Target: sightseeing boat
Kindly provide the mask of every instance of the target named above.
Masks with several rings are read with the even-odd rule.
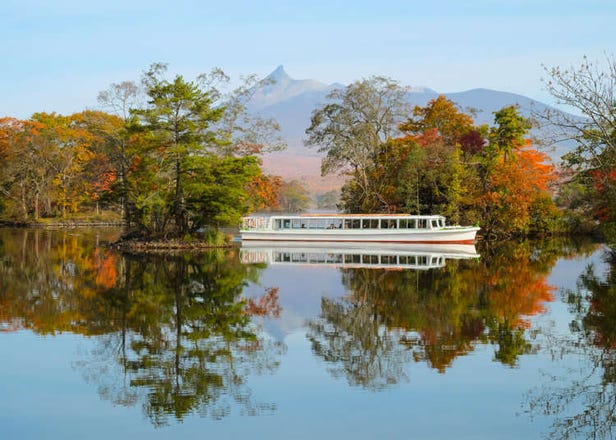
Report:
[[[480,228],[473,226],[447,226],[445,217],[437,215],[373,214],[304,214],[306,215],[255,216],[243,217],[240,229],[241,241],[257,240],[274,241],[294,241],[309,242],[316,241],[339,242],[375,242],[398,243],[462,243],[471,244],[475,242],[476,234]]]

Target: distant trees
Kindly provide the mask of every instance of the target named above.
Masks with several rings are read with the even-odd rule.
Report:
[[[297,213],[305,211],[308,209],[311,203],[311,199],[309,193],[304,184],[297,180],[292,180],[288,182],[282,182],[279,195],[279,208],[283,211],[289,213]]]
[[[324,193],[316,194],[316,202],[317,208],[322,209],[336,209],[339,202],[340,194],[338,190],[331,190]]]
[[[16,221],[56,216],[65,218],[79,211],[86,205],[96,206],[104,193],[110,191],[115,178],[115,171],[107,155],[110,147],[110,140],[107,132],[121,128],[121,122],[118,118],[101,112],[86,111],[68,116],[43,113],[34,114],[30,120],[24,121],[8,118],[0,120],[0,135],[5,164],[0,172],[1,202],[3,218]]]
[[[99,103],[114,113],[87,111],[67,116],[39,112],[26,122],[7,117],[0,120],[0,158],[5,165],[0,171],[0,217],[6,220],[27,221],[48,217],[68,218],[98,211],[102,204],[116,212],[139,234],[149,236],[180,237],[206,227],[237,224],[241,215],[277,203],[281,179],[263,174],[257,154],[283,148],[275,121],[248,117],[244,106],[253,90],[254,78],[228,93],[222,92],[227,76],[218,68],[189,82],[179,74],[170,79],[166,77],[166,64],[153,64],[143,77],[140,85],[130,82],[115,83],[99,94]]]
[[[537,151],[526,137],[531,124],[512,105],[495,112],[494,126],[475,126],[472,116],[463,112],[452,102],[442,96],[406,112],[402,102],[403,90],[391,83],[379,81],[365,81],[360,84],[354,84],[330,97],[335,101],[314,111],[311,126],[307,131],[309,144],[319,144],[326,155],[323,161],[323,173],[339,171],[350,176],[342,189],[341,204],[346,212],[408,212],[422,214],[443,213],[453,222],[480,223],[486,232],[500,236],[553,231],[559,227],[559,216],[551,197],[550,186],[555,179],[555,172],[546,155]],[[372,118],[364,117],[365,100],[380,105]],[[376,99],[375,96],[389,96],[389,99]],[[365,130],[356,135],[361,126]]]

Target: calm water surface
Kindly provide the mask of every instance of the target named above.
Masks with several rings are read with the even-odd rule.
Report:
[[[472,439],[611,438],[616,414],[616,262],[603,245],[555,241],[512,243],[474,249],[431,248],[363,249],[268,247],[222,250],[196,255],[122,255],[102,245],[117,236],[117,230],[52,231],[0,229],[0,439],[222,438],[369,439]]]

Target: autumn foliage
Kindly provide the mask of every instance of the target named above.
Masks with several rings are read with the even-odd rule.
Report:
[[[369,181],[371,185],[361,184],[353,174],[343,188],[342,198],[346,209],[351,212],[408,212],[416,214],[444,214],[452,223],[481,224],[484,235],[506,237],[516,235],[549,233],[559,229],[559,215],[553,200],[552,189],[558,175],[547,155],[536,150],[526,135],[531,124],[520,115],[515,107],[506,107],[495,113],[495,126],[475,126],[471,116],[460,111],[454,103],[441,96],[422,107],[417,106],[408,120],[399,126],[405,135],[387,141],[378,148],[371,164],[364,169],[362,179]]]

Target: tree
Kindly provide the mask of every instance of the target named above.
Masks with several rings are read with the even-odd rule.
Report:
[[[381,144],[391,138],[400,134],[399,126],[409,112],[409,106],[406,100],[407,89],[390,79],[383,77],[372,77],[354,83],[343,89],[336,89],[328,95],[329,102],[314,111],[311,118],[311,125],[306,131],[307,136],[306,144],[318,147],[319,152],[325,153],[321,168],[324,175],[334,172],[347,175],[353,179],[352,185],[366,198],[382,197],[373,185],[368,175],[375,162]]]
[[[340,192],[336,190],[332,190],[324,193],[317,194],[316,198],[317,208],[324,209],[333,209],[337,207],[340,197]]]
[[[88,110],[70,116],[70,126],[73,130],[77,140],[88,150],[88,158],[83,164],[79,177],[82,185],[84,202],[95,204],[97,214],[101,200],[113,201],[119,200],[122,204],[124,200],[125,168],[119,163],[118,150],[118,134],[124,131],[123,120],[117,116],[99,111]]]
[[[422,151],[415,148],[410,150],[414,154],[406,156],[405,163],[408,172],[401,174],[399,187],[412,189],[406,196],[404,205],[415,208],[416,213],[430,213],[439,212],[455,222],[465,219],[461,211],[468,211],[469,202],[473,197],[468,195],[473,183],[473,170],[467,165],[476,166],[477,160],[471,156],[483,150],[484,139],[481,133],[487,131],[487,127],[476,127],[472,116],[461,111],[455,103],[441,95],[427,103],[425,107],[416,106],[411,117],[400,127],[407,135],[407,142],[415,142]]]
[[[439,135],[447,145],[454,146],[461,138],[472,130],[474,125],[473,118],[469,115],[460,111],[457,105],[442,94],[435,99],[431,100],[425,107],[415,106],[413,112],[413,116],[400,126],[401,131],[413,134],[418,134],[430,129],[436,129]]]
[[[212,124],[221,119],[224,111],[222,106],[214,107],[212,93],[197,81],[187,81],[178,74],[172,81],[162,77],[166,70],[166,65],[154,64],[144,76],[143,80],[148,98],[148,106],[144,109],[133,109],[132,113],[140,119],[134,130],[146,132],[149,141],[155,142],[156,158],[160,169],[158,191],[160,197],[156,199],[156,204],[163,202],[163,225],[167,225],[168,216],[174,218],[174,234],[183,235],[188,229],[188,216],[184,191],[185,179],[185,159],[195,155],[203,155],[208,148],[224,142],[212,129]]]
[[[129,123],[132,117],[130,110],[136,108],[140,108],[144,93],[143,88],[131,81],[124,81],[120,83],[112,83],[107,90],[99,92],[97,99],[101,106],[109,110],[122,121],[122,125],[114,130],[104,130],[110,141],[109,148],[107,152],[109,160],[114,167],[120,186],[117,192],[122,208],[122,216],[129,225],[133,215],[129,211],[129,191],[128,172],[133,161],[135,152],[131,150],[130,133],[128,129]]]
[[[283,181],[280,189],[279,200],[279,207],[286,212],[293,213],[305,211],[309,206],[311,202],[308,191],[303,183],[297,180],[293,180],[289,182]]]
[[[559,104],[569,107],[582,114],[583,118],[563,112],[549,112],[541,116],[554,126],[561,129],[561,133],[565,138],[575,140],[578,144],[577,149],[568,157],[568,161],[595,168],[613,168],[616,162],[616,59],[613,55],[606,57],[604,67],[589,61],[585,56],[580,65],[565,69],[559,67],[545,68],[548,78],[544,82],[549,93],[555,98]]]
[[[52,183],[56,175],[57,165],[57,145],[47,133],[45,124],[37,121],[22,121],[11,118],[6,118],[1,121],[1,135],[6,163],[0,172],[2,176],[2,192],[5,199],[4,205],[4,217],[15,221],[26,221],[33,217],[36,221],[45,212],[50,214],[53,197],[53,187]]]
[[[219,154],[226,156],[243,156],[280,151],[286,149],[286,142],[280,135],[280,127],[277,121],[272,118],[266,118],[260,115],[250,114],[247,110],[247,105],[257,91],[269,83],[267,79],[259,80],[254,74],[241,78],[239,86],[227,93],[223,92],[222,87],[231,80],[219,69],[215,69],[208,77],[207,81],[217,93],[219,101],[225,103],[225,112],[216,125],[218,131],[223,139],[230,141],[219,146]],[[217,81],[220,85],[216,86]]]
[[[476,205],[482,212],[482,225],[487,233],[503,236],[524,235],[532,232],[537,233],[551,232],[557,229],[559,214],[552,199],[551,188],[556,179],[556,172],[547,155],[536,150],[529,139],[524,138],[531,126],[530,121],[520,115],[516,106],[508,106],[494,113],[494,126],[490,127],[487,145],[481,153],[479,171],[482,193],[476,199]]]
[[[528,119],[521,116],[516,106],[507,106],[498,111],[494,112],[494,119],[495,125],[490,129],[489,138],[489,147],[493,158],[501,153],[505,161],[509,158],[515,149],[524,146],[525,142],[524,137],[532,126]]]
[[[521,234],[549,232],[555,228],[554,221],[559,217],[548,187],[554,182],[556,175],[554,166],[550,163],[547,155],[534,149],[528,140],[526,147],[516,149],[509,160],[498,162],[491,171],[489,178],[488,190],[478,199],[478,203],[487,214],[483,221],[482,225],[488,232],[503,236]]]
[[[130,131],[130,164],[128,172],[127,195],[135,212],[132,218],[145,235],[181,236],[206,226],[236,224],[241,216],[276,199],[277,178],[263,175],[257,153],[278,149],[285,145],[275,143],[275,133],[278,128],[274,121],[247,117],[245,103],[252,90],[246,83],[229,93],[223,93],[221,87],[229,78],[218,68],[206,75],[200,75],[193,81],[187,81],[179,74],[172,80],[165,79],[166,65],[154,64],[144,75],[143,82],[148,99],[147,107],[131,110],[132,119],[128,120]]]
[[[591,62],[585,56],[579,65],[568,68],[545,68],[548,77],[545,81],[546,89],[560,104],[573,109],[579,116],[562,112],[549,112],[539,116],[553,127],[559,129],[561,138],[574,140],[577,144],[577,148],[564,157],[567,166],[575,171],[571,182],[575,185],[584,185],[587,190],[586,204],[592,215],[602,223],[610,241],[616,241],[616,79],[616,57],[608,55],[605,59],[605,65]]]

